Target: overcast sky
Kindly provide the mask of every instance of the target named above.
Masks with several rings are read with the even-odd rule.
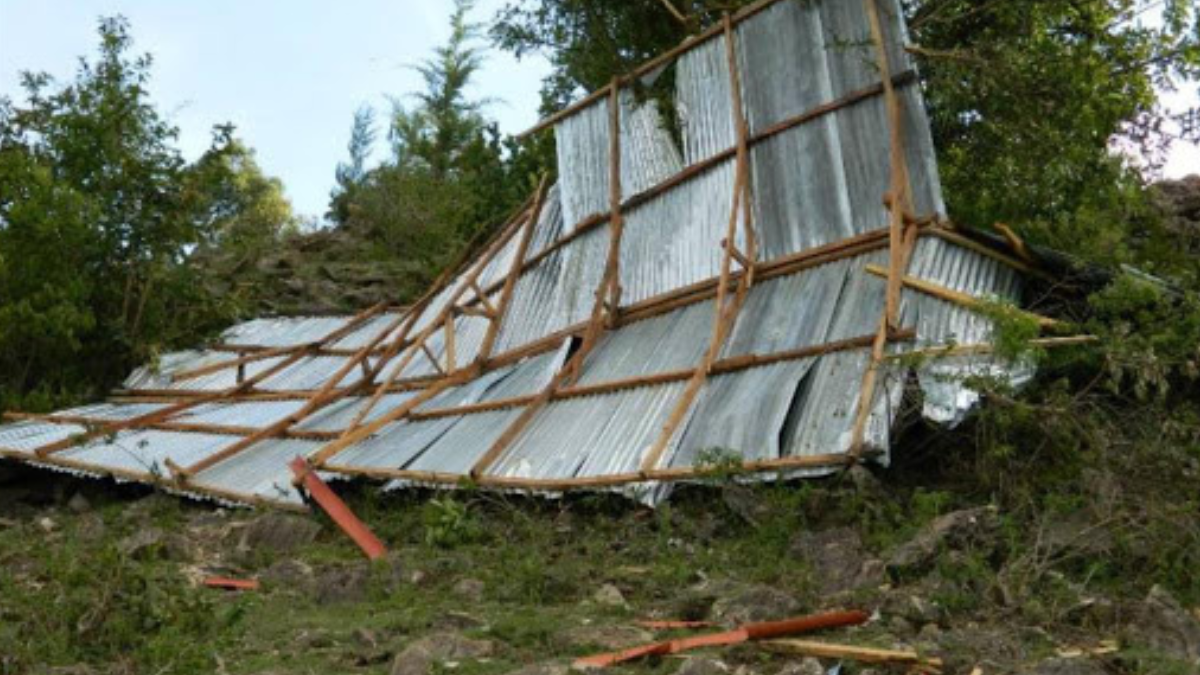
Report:
[[[423,58],[448,35],[449,0],[252,0],[0,0],[0,95],[19,97],[18,79],[20,70],[46,71],[63,81],[72,77],[78,56],[95,53],[97,16],[122,14],[131,20],[136,51],[154,54],[152,99],[181,131],[181,146],[190,160],[208,147],[211,125],[231,120],[256,152],[265,172],[281,177],[298,213],[317,216],[325,212],[336,163],[344,158],[353,111],[364,102],[386,112],[387,97],[420,89],[420,76],[407,67]],[[496,99],[489,112],[505,132],[516,133],[535,123],[539,84],[549,67],[539,56],[517,61],[505,53],[493,51],[476,85],[476,95]],[[1200,172],[1200,149],[1178,144],[1165,169],[1168,177]],[[1200,105],[1195,86],[1170,98],[1173,108]],[[489,20],[505,0],[480,0],[475,15],[479,21]]]
[[[23,70],[46,71],[62,81],[73,76],[78,56],[95,54],[97,17],[121,13],[131,21],[136,53],[149,52],[154,56],[151,94],[156,105],[181,131],[181,147],[189,159],[197,157],[209,145],[211,125],[231,120],[256,152],[265,172],[281,177],[297,212],[317,216],[325,211],[337,161],[344,160],[353,112],[364,102],[387,112],[387,95],[401,95],[421,88],[421,77],[408,66],[421,60],[448,37],[449,0],[191,0],[0,0],[0,94],[19,98],[19,73]],[[473,93],[497,100],[487,110],[505,132],[517,133],[536,123],[540,82],[550,68],[539,56],[518,61],[504,52],[492,51]],[[479,21],[490,20],[504,0],[479,0],[474,15]]]

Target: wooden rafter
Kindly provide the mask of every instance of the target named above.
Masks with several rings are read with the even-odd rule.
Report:
[[[579,348],[543,389],[475,462],[470,470],[471,479],[479,480],[552,398],[557,390],[577,377],[585,360],[609,322],[605,317],[605,309],[613,287],[619,284],[619,255],[623,221],[620,210],[621,194],[620,167],[621,162],[620,133],[620,82],[615,78],[608,88],[608,104],[610,233],[609,249],[604,272],[596,289],[590,317]]]
[[[492,306],[485,292],[477,285],[476,280],[471,279],[471,286],[480,302],[483,303],[490,315],[490,323],[479,352],[477,360],[482,363],[490,357],[513,295],[516,283],[523,267],[529,246],[537,227],[548,186],[549,175],[543,175],[539,182],[531,211],[523,230],[510,268],[504,279],[500,297],[497,306]]]
[[[160,410],[128,419],[114,422],[88,431],[83,434],[45,445],[34,450],[34,454],[41,459],[97,437],[109,436],[124,430],[166,421],[182,412],[207,403],[226,401],[238,394],[249,390],[256,385],[293,364],[308,355],[308,350],[294,353],[282,361],[231,388],[178,402]],[[335,342],[349,334],[386,307],[383,302],[355,316],[342,327],[310,345],[310,350]]]
[[[731,210],[729,215],[715,303],[714,324],[707,351],[697,366],[659,433],[655,442],[643,457],[640,466],[641,472],[646,473],[657,468],[673,436],[693,406],[728,336],[732,331],[753,279],[757,247],[752,220],[752,197],[749,178],[748,127],[742,107],[740,79],[736,56],[735,34],[730,16],[726,14],[723,21],[727,67],[729,71],[734,127],[737,134],[736,168]],[[726,296],[735,259],[744,260],[744,274],[739,277],[734,297],[729,301]],[[749,254],[736,254],[736,229],[740,211]]]
[[[905,150],[903,131],[903,109],[890,77],[891,67],[886,48],[877,0],[864,0],[878,64],[883,79],[885,103],[888,115],[889,137],[890,189],[885,198],[889,213],[889,274],[885,296],[885,305],[872,349],[871,356],[864,373],[851,433],[850,454],[857,459],[863,455],[866,429],[874,405],[880,370],[883,366],[889,335],[898,328],[901,281],[907,270],[919,230],[915,227],[906,227],[906,219],[912,208],[912,191]]]

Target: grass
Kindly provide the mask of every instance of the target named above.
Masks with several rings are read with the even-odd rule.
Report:
[[[221,517],[209,506],[90,483],[58,485],[62,496],[37,506],[18,505],[0,526],[0,675],[87,664],[102,673],[388,672],[394,655],[417,638],[446,630],[496,642],[495,655],[453,667],[455,675],[501,675],[524,665],[569,659],[606,648],[597,626],[618,631],[623,644],[638,637],[631,624],[637,617],[690,618],[704,615],[715,595],[727,596],[759,584],[792,596],[806,612],[829,605],[888,609],[893,599],[918,593],[944,607],[949,629],[971,623],[1005,636],[1019,623],[1054,631],[1073,595],[1075,577],[1048,575],[1036,582],[1034,599],[1019,607],[998,607],[994,597],[1001,564],[1021,547],[1020,529],[1008,523],[996,552],[956,551],[908,588],[865,588],[833,600],[822,596],[815,572],[794,546],[798,531],[844,525],[855,529],[873,555],[883,555],[932,519],[962,504],[962,494],[898,487],[878,492],[854,490],[847,481],[834,480],[750,489],[761,510],[752,526],[721,500],[722,486],[682,489],[671,503],[653,512],[613,495],[553,500],[512,498],[476,491],[389,494],[338,484],[355,510],[392,549],[387,561],[371,564],[320,514],[323,529],[315,541],[292,552],[235,552],[238,527],[261,514],[238,510]],[[227,593],[194,585],[203,572],[270,579],[258,593]],[[895,635],[886,619],[853,633],[853,640],[883,646],[924,637]],[[780,660],[750,648],[722,653],[757,671],[773,669]],[[161,543],[132,554],[125,545],[129,538],[152,527],[167,533]],[[620,588],[630,607],[602,605],[593,596],[604,583]],[[1130,663],[1149,664],[1147,672],[1174,673],[1173,661],[1133,652]],[[651,659],[625,668],[634,672],[670,673],[677,660]],[[297,563],[313,570],[313,577],[292,585],[274,571]],[[85,490],[94,505],[83,513],[72,513],[63,503],[74,490]],[[983,643],[946,649],[965,663],[990,647]],[[458,588],[465,578],[483,583],[477,598]],[[362,586],[344,602],[322,597]],[[1065,569],[1064,574],[1088,574],[1087,565]],[[195,554],[178,545],[179,539],[194,543]],[[39,522],[45,517],[54,521],[50,533]],[[31,473],[44,482],[64,479]]]

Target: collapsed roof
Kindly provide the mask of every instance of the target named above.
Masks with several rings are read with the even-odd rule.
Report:
[[[239,503],[302,504],[286,462],[299,455],[326,476],[382,479],[391,488],[412,484],[459,485],[554,493],[575,489],[617,489],[652,503],[665,497],[671,484],[732,463],[757,479],[824,475],[861,460],[885,463],[906,382],[915,373],[926,418],[953,424],[977,401],[961,377],[978,371],[1019,381],[1030,373],[989,356],[990,321],[976,310],[984,298],[1019,300],[1029,265],[1006,252],[978,243],[947,226],[930,134],[897,0],[765,1],[750,7],[546,121],[556,136],[559,180],[538,192],[473,258],[407,310],[377,306],[352,317],[265,318],[234,326],[208,348],[169,355],[134,373],[111,401],[0,426],[0,455],[46,468],[156,484],[178,492]],[[922,363],[895,357],[915,351],[939,357]]]

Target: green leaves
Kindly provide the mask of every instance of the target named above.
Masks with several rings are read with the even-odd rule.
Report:
[[[195,166],[187,166],[175,144],[178,133],[154,108],[147,93],[152,58],[130,54],[132,39],[127,21],[117,16],[99,21],[99,50],[95,60],[82,59],[73,81],[59,86],[47,74],[24,74],[25,101],[0,104],[0,404],[17,406],[34,391],[30,404],[68,403],[110,388],[141,360],[165,347],[189,343],[236,317],[237,308],[211,295],[191,262],[199,248],[262,248],[294,222],[279,181],[262,176],[251,151],[233,138],[232,127],[221,127],[215,145]]]

